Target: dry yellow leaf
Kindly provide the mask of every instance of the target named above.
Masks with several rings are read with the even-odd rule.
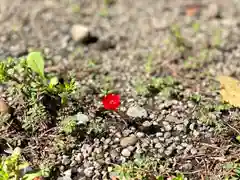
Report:
[[[240,81],[238,81],[238,80],[228,76],[220,76],[216,79],[220,82],[221,86],[220,95],[221,93],[222,99],[223,101],[227,102],[232,105],[238,107],[240,107]]]

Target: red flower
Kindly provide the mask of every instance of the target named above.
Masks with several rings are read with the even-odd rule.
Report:
[[[116,110],[120,105],[120,95],[114,94],[109,94],[105,96],[104,96],[102,100],[102,102],[104,106],[105,109],[110,110]]]

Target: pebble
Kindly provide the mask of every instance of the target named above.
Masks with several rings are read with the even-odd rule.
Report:
[[[142,132],[137,132],[136,136],[139,138],[142,138],[146,135]]]
[[[84,168],[84,172],[85,176],[90,177],[92,177],[94,174],[94,167],[89,167],[85,169]]]
[[[62,163],[63,165],[67,165],[70,164],[71,160],[70,161],[69,156],[63,155]]]
[[[197,154],[197,149],[196,148],[192,148],[190,151],[192,155],[193,155]]]
[[[162,145],[161,143],[157,143],[156,145],[155,143],[155,148],[159,149],[164,147]]]
[[[72,169],[67,169],[69,170],[66,170],[63,174],[66,176],[71,177],[72,173]]]
[[[166,131],[171,131],[172,129],[171,125],[167,122],[165,121],[164,120],[163,125]]]
[[[180,131],[184,131],[184,125],[183,124],[180,124],[176,125],[176,130],[182,132]]]
[[[81,124],[86,125],[89,121],[89,119],[87,115],[80,113],[79,112],[76,116],[77,122],[77,124]]]
[[[89,28],[83,25],[79,24],[74,24],[71,29],[70,31],[72,38],[75,42],[82,42],[86,40],[88,37],[89,39],[90,33]]]
[[[135,145],[137,141],[137,140],[136,136],[132,135],[133,136],[126,137],[121,139],[120,144],[122,147],[126,147],[131,145]]]
[[[132,154],[131,153],[126,147],[125,149],[123,149],[121,153],[123,156],[128,157]]]
[[[175,117],[171,115],[167,115],[167,118],[166,116],[165,121],[174,123],[178,124],[182,122],[181,120],[176,117]]]
[[[142,124],[143,127],[150,127],[152,124],[152,122],[148,121],[144,121]]]
[[[193,132],[193,136],[196,137],[198,137],[200,134],[201,133],[195,130]]]
[[[163,133],[161,132],[157,132],[156,135],[156,137],[162,137],[163,135]]]
[[[6,114],[10,112],[10,107],[4,100],[0,100],[0,113]]]
[[[83,144],[82,149],[81,147],[81,151],[84,158],[85,156],[85,158],[89,156],[92,152],[93,148],[91,145],[87,144]]]
[[[166,132],[165,134],[164,132],[164,138],[167,139],[171,137],[171,133],[170,132]]]
[[[57,180],[72,180],[72,178],[68,176],[64,176],[62,177],[58,177]]]
[[[193,124],[190,124],[189,129],[193,131],[195,128],[196,124],[195,123],[191,123]]]
[[[131,117],[138,118],[136,117],[143,118],[141,117],[146,118],[147,116],[147,111],[143,108],[139,106],[134,106],[130,107],[127,111],[127,115]]]
[[[75,158],[75,160],[79,163],[81,163],[83,159],[83,158],[81,153],[78,153]]]

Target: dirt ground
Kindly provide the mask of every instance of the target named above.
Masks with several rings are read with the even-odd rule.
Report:
[[[55,71],[64,76],[68,76],[71,70],[76,74],[81,94],[74,105],[65,110],[67,115],[80,112],[89,118],[94,135],[79,136],[63,135],[50,131],[36,133],[32,136],[23,132],[12,131],[4,129],[1,133],[0,138],[6,140],[13,146],[21,146],[26,159],[35,167],[43,163],[50,163],[54,172],[49,179],[97,179],[110,179],[109,167],[115,164],[120,164],[134,159],[134,155],[139,154],[153,158],[161,162],[164,173],[170,174],[178,171],[183,173],[188,179],[205,179],[218,180],[232,174],[232,170],[226,170],[222,167],[228,162],[237,162],[240,152],[238,143],[233,141],[233,136],[238,135],[240,113],[238,108],[227,108],[220,101],[219,88],[215,76],[224,75],[240,78],[240,9],[240,1],[234,0],[202,0],[197,1],[177,0],[116,0],[111,5],[109,0],[0,0],[0,58],[4,59],[10,56],[18,58],[27,55],[31,49],[42,51],[47,60],[46,65],[49,71]],[[129,115],[126,126],[122,116],[115,113],[105,115],[101,113],[101,101],[99,97],[101,90],[107,88],[117,90],[121,96],[121,113]],[[71,29],[76,24],[84,25],[91,33],[92,39],[86,43],[81,43],[74,39]],[[166,92],[162,91],[153,96],[154,87],[149,89],[149,84],[154,86],[153,78],[164,78],[171,77],[171,79],[165,79]],[[126,147],[122,145],[123,139],[132,135],[138,140],[127,143]],[[63,143],[64,150],[55,149],[56,141]],[[8,97],[11,104],[15,97]],[[131,107],[135,108],[134,113],[130,113]],[[77,36],[83,32],[76,32]],[[171,83],[173,79],[178,83]]]

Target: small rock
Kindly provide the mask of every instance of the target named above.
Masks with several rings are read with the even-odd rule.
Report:
[[[193,133],[194,137],[198,137],[200,133],[198,131],[194,130]]]
[[[68,177],[71,177],[72,173],[72,169],[67,169],[69,170],[66,170],[63,174]]]
[[[167,122],[165,121],[164,120],[163,124],[166,131],[171,131],[172,129],[171,125]]]
[[[70,164],[70,167],[75,167],[77,165],[77,161],[73,160],[72,161]]]
[[[125,147],[136,144],[137,140],[136,136],[130,136],[128,137],[122,138],[120,142],[120,145],[123,147]]]
[[[81,153],[78,153],[75,158],[75,160],[79,163],[81,163],[83,159],[83,158]]]
[[[71,32],[72,39],[76,42],[82,42],[89,38],[90,34],[89,28],[87,28],[87,27],[80,24],[76,24],[72,26],[71,30],[70,34]]]
[[[94,167],[89,167],[85,169],[84,172],[85,176],[90,177],[92,177],[94,174]]]
[[[196,125],[194,124],[196,123],[192,123],[191,125],[190,123],[189,129],[193,131],[194,130]]]
[[[5,114],[6,114],[10,112],[10,107],[4,100],[0,100],[0,113]]]
[[[134,107],[130,107],[127,111],[127,115],[131,117],[137,118],[138,117],[140,118],[145,117],[143,118],[147,117],[147,111],[143,108],[139,106],[132,106]]]
[[[125,149],[123,149],[121,153],[123,156],[128,157],[132,154],[131,153],[126,147]]]
[[[172,149],[170,148],[166,150],[165,150],[164,154],[165,152],[165,155],[170,156],[172,153]]]
[[[163,133],[161,132],[157,132],[156,135],[156,137],[162,137],[163,135]]]
[[[215,3],[211,3],[213,4],[209,4],[207,11],[205,12],[205,16],[208,18],[214,18],[218,16],[219,14],[219,6]]]
[[[183,169],[187,171],[187,170],[191,170],[192,168],[192,164],[190,163],[186,163],[188,164],[184,164],[182,167]]]
[[[171,137],[171,133],[170,132],[166,132],[165,134],[164,132],[164,138],[167,139]]]
[[[70,161],[69,156],[63,155],[62,163],[63,165],[67,165],[70,164],[71,160]]]
[[[81,167],[80,166],[77,170],[77,171],[80,175],[84,175],[84,169]]]
[[[72,180],[72,178],[68,176],[65,176],[57,178],[57,180]]]
[[[168,115],[165,120],[165,121],[174,123],[178,124],[182,122],[181,120],[171,115]]]
[[[146,135],[142,132],[137,132],[136,136],[139,138],[142,138]]]
[[[161,143],[157,143],[156,145],[155,143],[155,148],[159,149],[164,147],[162,145]]]
[[[190,151],[192,155],[198,154],[197,153],[197,149],[193,148],[190,150]]]
[[[142,124],[143,127],[149,127],[153,124],[149,121],[144,121]]]
[[[182,132],[180,131],[184,131],[184,125],[183,124],[180,124],[176,125],[176,130]]]
[[[89,121],[89,119],[87,115],[80,113],[79,112],[76,116],[77,122],[77,124],[81,124],[86,125]]]
[[[92,153],[93,147],[88,144],[84,144],[81,149],[82,155],[85,157],[87,157]]]
[[[128,146],[127,149],[131,152],[133,152],[135,149],[135,147],[133,146]]]
[[[56,159],[58,157],[54,154],[50,154],[49,157],[49,159]]]

